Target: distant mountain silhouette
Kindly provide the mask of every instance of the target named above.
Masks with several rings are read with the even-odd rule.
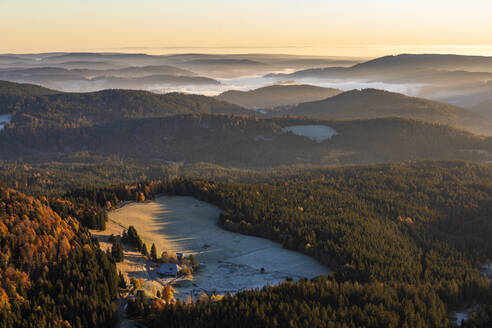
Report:
[[[121,77],[131,78],[148,76],[153,75],[185,76],[197,76],[197,74],[191,71],[167,65],[159,65],[157,66],[129,67],[121,68],[100,70],[96,69],[76,69],[75,71],[80,74],[86,77],[102,76]]]

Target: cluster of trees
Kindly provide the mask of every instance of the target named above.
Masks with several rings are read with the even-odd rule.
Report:
[[[317,327],[445,327],[449,325],[446,313],[446,306],[430,289],[408,286],[390,287],[385,284],[375,282],[364,284],[353,282],[340,283],[328,277],[317,277],[311,281],[303,280],[296,283],[287,281],[275,287],[267,286],[260,290],[243,291],[234,296],[228,295],[218,300],[203,298],[193,303],[157,304],[136,299],[134,308],[140,308],[138,314],[143,316],[150,328],[168,327]]]
[[[122,243],[117,240],[114,238],[112,242],[112,244],[110,252],[111,257],[113,258],[115,262],[122,262],[124,259],[124,251]]]
[[[77,221],[83,226],[90,229],[97,229],[104,230],[107,219],[107,212],[101,207],[92,205],[88,202],[80,202],[76,199],[69,197],[57,198],[59,197],[49,198],[50,207],[52,208],[64,218],[77,218]]]
[[[122,237],[122,241],[127,244],[134,247],[139,251],[145,256],[149,259],[149,253],[146,245],[138,234],[134,226],[129,226],[128,230],[124,231]],[[154,247],[154,251],[155,249],[155,245],[153,245]]]
[[[71,193],[75,190],[80,190],[97,192],[104,189],[113,190],[107,186],[135,185],[135,182],[171,180],[179,176],[186,178],[201,178],[219,182],[223,181],[234,182],[252,182],[267,178],[271,175],[291,175],[307,168],[295,167],[285,167],[268,170],[234,169],[202,162],[190,164],[182,163],[168,163],[164,164],[139,162],[127,160],[123,161],[118,158],[92,156],[86,153],[79,153],[70,158],[63,158],[59,161],[53,162],[28,163],[20,161],[16,162],[10,162],[0,161],[0,181],[11,187],[31,195],[44,196],[60,196]],[[92,194],[91,199],[99,197]],[[117,204],[112,203],[113,207]]]
[[[33,198],[7,188],[0,186],[0,319],[1,327],[112,327],[116,320],[116,309],[112,301],[117,296],[118,282],[115,265],[98,247],[96,242],[85,228],[81,228],[76,217],[57,212],[46,198]]]

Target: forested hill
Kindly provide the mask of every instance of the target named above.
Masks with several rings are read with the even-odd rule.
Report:
[[[369,70],[400,71],[419,71],[431,68],[437,70],[457,70],[480,71],[492,72],[492,57],[482,56],[449,55],[435,54],[400,54],[381,57],[365,62],[357,64],[352,67],[353,70]]]
[[[400,94],[376,89],[350,90],[334,97],[319,101],[303,103],[277,112],[268,112],[272,115],[282,115],[309,117],[321,119],[361,119],[391,117],[397,117],[414,119],[432,123],[444,124],[463,129],[479,134],[492,135],[492,122],[468,110],[447,104],[420,98],[410,97]]]
[[[173,93],[161,95],[143,91],[119,90],[106,90],[92,93],[63,93],[35,96],[20,96],[5,98],[0,97],[0,107],[3,113],[12,115],[12,123],[9,128],[16,129],[35,129],[44,127],[55,128],[62,128],[86,126],[90,126],[130,119],[150,117],[163,117],[175,115],[196,113],[201,114],[251,114],[253,113],[243,108],[204,96]]]
[[[26,84],[16,83],[5,81],[0,80],[0,96],[38,96],[59,93],[58,91],[53,90],[42,87],[37,85],[31,84]]]
[[[96,245],[87,230],[81,228],[78,220],[83,211],[75,210],[78,206],[67,201],[54,199],[49,201],[44,197],[36,198],[26,196],[14,190],[0,186],[0,326],[5,327],[111,327],[115,324],[115,308],[111,301],[117,296],[117,278],[115,265]]]
[[[24,84],[16,83],[5,81],[0,80],[0,115],[5,114],[11,114],[15,110],[21,107],[25,99],[32,97],[55,94],[59,91],[52,90],[37,85],[29,84]]]
[[[280,106],[295,105],[304,102],[322,100],[339,94],[343,91],[337,89],[329,88],[325,88],[309,85],[290,85],[274,85],[248,91],[243,91],[231,90],[223,93],[216,97],[218,99],[241,106],[252,109],[260,108],[261,109],[272,109]]]
[[[51,160],[60,155],[70,155],[82,152],[105,156],[115,155],[124,158],[166,162],[206,162],[229,166],[244,167],[267,167],[294,164],[356,164],[421,159],[452,159],[489,160],[492,153],[491,138],[482,138],[444,126],[403,119],[385,119],[342,121],[323,121],[290,118],[265,120],[256,118],[218,115],[186,115],[170,117],[122,121],[90,127],[56,130],[43,130],[26,133],[19,133],[7,128],[0,135],[0,159]],[[318,142],[309,138],[289,132],[285,128],[300,126],[310,130],[312,125],[333,129],[338,133],[330,139]]]

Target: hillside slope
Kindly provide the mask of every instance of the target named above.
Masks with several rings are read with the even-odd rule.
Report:
[[[492,99],[489,99],[473,107],[471,110],[489,119],[492,119]]]
[[[11,114],[15,108],[21,106],[21,105],[25,99],[38,96],[50,95],[55,94],[61,92],[42,87],[37,85],[31,84],[24,84],[5,81],[0,80],[0,115],[5,114]]]
[[[38,85],[30,84],[24,84],[16,83],[5,81],[0,80],[0,96],[37,96],[54,94],[60,92],[45,88]]]
[[[352,119],[366,119],[388,117],[397,117],[414,119],[426,122],[443,124],[470,131],[479,134],[492,135],[492,122],[487,120],[471,111],[450,105],[421,98],[409,97],[402,94],[373,89],[362,89],[349,91],[321,101],[304,103],[278,112],[271,113],[271,115],[281,115],[311,117],[319,119],[335,119],[339,120]]]
[[[43,129],[18,132],[8,128],[0,135],[0,159],[31,158],[38,160],[82,152],[93,154],[162,162],[205,162],[242,167],[254,166],[259,167],[305,163],[325,164],[369,163],[421,159],[459,159],[482,160],[489,159],[492,149],[490,138],[483,138],[445,126],[395,118],[345,121],[321,121],[305,119],[278,119],[262,120],[251,117],[212,115],[187,115],[168,117],[137,119],[77,128],[56,130],[52,129]],[[336,134],[329,139],[320,142],[289,132],[284,128],[300,126],[309,129],[313,126],[324,126],[335,130]]]
[[[6,99],[4,103],[0,103],[5,113],[12,114],[12,123],[8,128],[13,129],[35,129],[44,127],[65,128],[69,127],[90,126],[98,124],[104,124],[122,120],[151,117],[162,117],[175,115],[196,113],[201,114],[252,114],[252,112],[241,107],[220,101],[204,96],[173,93],[161,95],[143,91],[119,90],[105,90],[100,92],[88,93],[66,93],[29,97],[18,96],[20,97]]]
[[[461,75],[466,74],[473,77],[476,72],[483,77],[484,75],[491,76],[486,73],[492,73],[492,57],[471,56],[428,54],[401,54],[394,56],[385,56],[357,64],[350,67],[340,67],[314,68],[287,74],[271,74],[269,76],[285,80],[305,77],[324,78],[337,78],[341,79],[350,78],[382,79],[385,80],[399,78],[407,82],[414,81],[417,77],[422,75],[428,78],[428,73],[431,72],[434,76],[444,72],[446,78],[449,78],[449,73],[455,72]],[[433,79],[441,81],[443,77],[439,76]]]
[[[275,85],[248,91],[241,91],[231,90],[223,93],[216,97],[217,99],[238,105],[244,107],[252,109],[269,109],[281,106],[294,105],[305,102],[325,99],[341,93],[342,91],[337,89],[317,87],[318,86],[304,85]]]
[[[89,233],[80,227],[75,213],[66,210],[74,204],[63,200],[48,201],[45,197],[37,198],[26,196],[14,190],[0,186],[0,321],[3,327],[46,327],[50,326],[69,327],[109,327],[115,324],[115,309],[111,301],[117,297],[117,278],[115,265],[94,243]],[[59,212],[54,208],[63,209]]]

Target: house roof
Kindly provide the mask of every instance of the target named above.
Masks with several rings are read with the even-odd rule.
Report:
[[[163,274],[177,274],[181,269],[181,267],[179,265],[171,263],[163,263],[157,270],[158,273]]]

